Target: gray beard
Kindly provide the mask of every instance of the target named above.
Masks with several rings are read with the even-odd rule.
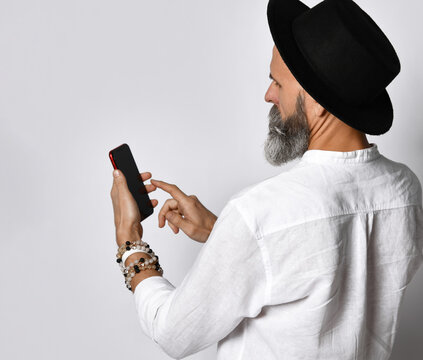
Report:
[[[299,93],[296,103],[296,111],[291,115],[282,120],[280,113],[276,105],[273,105],[268,115],[269,121],[269,129],[268,136],[264,145],[264,152],[266,160],[273,166],[279,166],[302,156],[307,151],[309,144],[310,131],[304,110],[303,97]]]

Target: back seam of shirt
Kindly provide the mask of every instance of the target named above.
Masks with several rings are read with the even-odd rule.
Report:
[[[260,233],[260,239],[265,237],[276,233],[282,230],[284,230],[300,225],[306,224],[314,221],[327,219],[340,216],[354,215],[355,214],[371,212],[385,211],[415,206],[422,208],[422,204],[416,203],[410,203],[400,206],[396,206],[388,208],[383,208],[383,205],[376,207],[368,209],[362,209],[355,211],[346,211],[342,213],[336,214],[320,217],[318,217],[304,221],[295,223],[280,227],[278,229],[268,233],[264,233],[261,228],[259,229]]]

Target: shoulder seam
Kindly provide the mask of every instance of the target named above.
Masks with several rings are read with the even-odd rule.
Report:
[[[266,277],[266,282],[264,298],[264,305],[270,305],[271,301],[272,275],[271,270],[269,253],[264,243],[262,236],[258,237],[256,233],[253,231],[248,223],[242,210],[237,206],[235,202],[231,201],[232,205],[240,213],[242,220],[245,224],[254,238],[260,251],[261,257],[265,271]]]

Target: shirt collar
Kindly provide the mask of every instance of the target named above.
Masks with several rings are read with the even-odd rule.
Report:
[[[347,152],[335,151],[324,150],[318,149],[310,149],[305,152],[302,157],[300,161],[318,163],[364,163],[369,162],[377,158],[381,155],[378,150],[377,144],[373,143],[370,143],[371,147]]]

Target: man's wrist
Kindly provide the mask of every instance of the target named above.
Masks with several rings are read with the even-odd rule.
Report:
[[[141,236],[135,231],[128,231],[118,230],[120,231],[116,231],[116,235],[118,246],[120,246],[126,242],[126,241],[135,242],[141,239]]]

